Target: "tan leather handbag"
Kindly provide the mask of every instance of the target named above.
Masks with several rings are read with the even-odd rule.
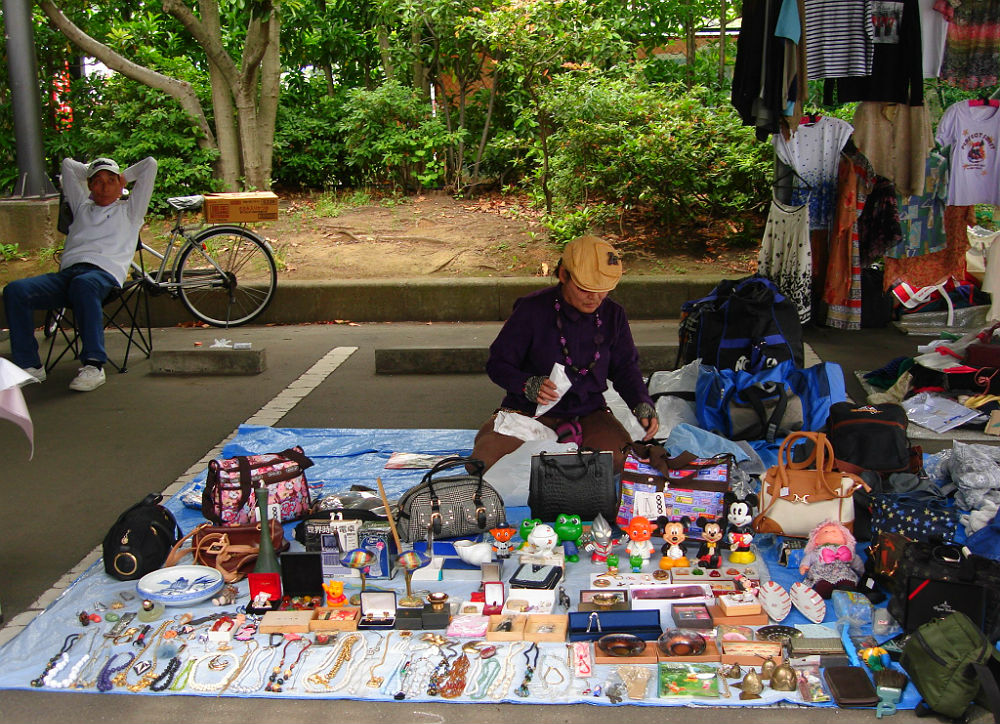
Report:
[[[836,520],[851,529],[855,518],[853,493],[860,488],[869,489],[860,477],[854,474],[835,471],[833,447],[824,433],[813,432],[797,432],[787,436],[780,446],[778,464],[768,469],[762,481],[760,512],[753,522],[753,529],[759,533],[773,533],[786,536],[807,538],[814,527],[825,520]],[[792,449],[797,442],[805,440],[813,441],[813,448],[807,459],[792,463]]]
[[[211,567],[220,571],[228,584],[239,581],[252,571],[258,555],[261,529],[260,524],[240,526],[214,526],[208,522],[197,527],[177,542],[168,555],[164,567],[179,565],[187,554],[192,556],[192,563]],[[273,519],[269,521],[272,543],[277,553],[288,549],[290,544],[284,537],[282,526]]]

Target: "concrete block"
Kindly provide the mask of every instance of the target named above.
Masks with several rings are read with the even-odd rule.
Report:
[[[55,246],[63,238],[56,228],[58,216],[58,196],[43,198],[26,198],[14,197],[0,198],[0,243],[18,244],[21,251]]]
[[[265,349],[228,349],[197,348],[181,350],[154,350],[150,360],[151,374],[198,375],[256,375],[266,370],[266,360]]]

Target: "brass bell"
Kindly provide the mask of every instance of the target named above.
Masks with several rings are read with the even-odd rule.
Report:
[[[722,668],[721,672],[724,677],[731,679],[740,678],[742,674],[741,666],[737,663],[733,663],[732,665]]]
[[[759,675],[751,668],[738,686],[742,689],[739,699],[744,700],[755,699],[760,698],[760,693],[764,687]]]
[[[773,658],[769,656],[764,661],[761,666],[760,678],[765,681],[770,679],[776,667],[776,663]]]
[[[788,662],[784,662],[773,669],[771,674],[770,685],[773,690],[780,691],[796,691],[798,680],[797,672]]]

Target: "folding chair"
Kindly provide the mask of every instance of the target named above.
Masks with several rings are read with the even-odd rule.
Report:
[[[131,275],[120,288],[113,290],[103,302],[104,324],[105,331],[116,329],[128,340],[120,364],[109,356],[108,361],[119,373],[125,373],[133,347],[142,352],[148,360],[153,348],[153,342],[150,321],[148,291],[141,238],[137,243],[138,265],[134,261]],[[43,335],[50,340],[44,366],[47,373],[71,350],[74,358],[79,357],[80,345],[79,333],[70,306],[47,311]],[[66,345],[56,354],[57,342],[61,338]]]

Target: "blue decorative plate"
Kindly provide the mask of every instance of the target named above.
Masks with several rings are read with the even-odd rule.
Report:
[[[143,597],[167,606],[186,605],[198,603],[210,598],[224,587],[223,575],[216,569],[198,565],[182,565],[159,569],[144,576],[137,582],[137,591]]]

